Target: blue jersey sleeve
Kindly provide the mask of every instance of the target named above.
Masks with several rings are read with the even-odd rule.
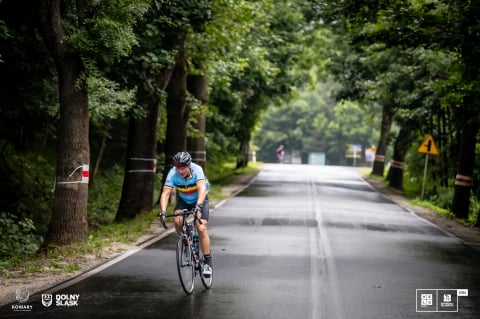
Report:
[[[174,184],[173,179],[176,172],[174,167],[172,167],[167,175],[164,185],[164,186],[172,188],[174,187]]]

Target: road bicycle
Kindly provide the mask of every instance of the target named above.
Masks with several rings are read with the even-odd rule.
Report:
[[[168,215],[164,217],[182,217],[182,233],[179,234],[176,249],[176,258],[178,274],[182,288],[188,295],[192,294],[195,284],[195,277],[199,274],[204,287],[207,289],[211,288],[213,279],[213,273],[208,277],[203,276],[204,257],[199,246],[197,229],[194,226],[197,220],[201,224],[201,219],[198,219],[194,210],[185,209],[180,213]],[[168,228],[164,220],[161,220],[164,228],[168,230]],[[187,218],[192,214],[194,218]],[[197,240],[194,241],[195,236]]]

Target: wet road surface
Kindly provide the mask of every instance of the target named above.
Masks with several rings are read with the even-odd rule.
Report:
[[[201,319],[244,318],[340,318],[475,318],[480,318],[480,253],[426,221],[392,203],[374,190],[359,177],[356,170],[351,168],[290,165],[265,165],[262,171],[248,188],[212,212],[209,227],[212,244],[214,271],[213,287],[209,291],[204,289],[198,277],[193,296],[186,296],[179,283],[175,266],[176,235],[171,235],[161,240],[84,280],[57,291],[51,291],[53,303],[49,308],[42,305],[40,295],[32,297],[26,304],[33,306],[29,312],[13,311],[12,304],[0,309],[0,318],[197,318]],[[73,306],[56,306],[56,298],[63,298],[62,303],[72,302]],[[468,289],[468,296],[456,296],[466,291],[456,289]]]

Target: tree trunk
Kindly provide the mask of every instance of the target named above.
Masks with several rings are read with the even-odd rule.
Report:
[[[192,126],[199,132],[199,136],[192,137],[187,135],[187,149],[190,153],[194,162],[198,164],[205,170],[206,158],[205,135],[206,127],[206,123],[205,116],[202,111],[202,113],[197,115],[195,124]],[[187,80],[187,87],[189,92],[197,99],[203,103],[207,103],[209,99],[208,82],[208,78],[204,75],[188,75]]]
[[[152,210],[155,181],[155,176],[157,165],[157,128],[159,108],[161,100],[157,90],[149,90],[152,86],[163,92],[170,81],[173,71],[173,67],[169,67],[160,72],[146,83],[142,92],[144,100],[139,102],[143,106],[147,116],[140,118],[134,116],[130,117],[128,135],[125,172],[121,198],[115,221],[119,222],[126,219],[131,219],[142,213]],[[147,76],[149,73],[148,67],[144,67],[140,72]]]
[[[126,219],[132,219],[142,213],[152,210],[154,186],[156,168],[156,131],[158,118],[159,98],[154,98],[144,108],[147,114],[145,118],[138,119],[134,117],[130,118],[128,134],[125,173],[120,202],[115,221],[119,222]]]
[[[240,149],[240,153],[237,162],[236,168],[243,168],[247,167],[249,160],[249,152],[250,136],[247,137],[249,138],[247,138],[242,141],[241,142]]]
[[[465,85],[467,94],[463,97],[463,103],[459,111],[459,119],[461,120],[458,126],[460,129],[460,150],[459,154],[457,174],[455,178],[455,185],[454,196],[452,206],[452,211],[457,218],[466,219],[469,217],[470,198],[473,182],[473,173],[475,165],[475,159],[476,137],[479,131],[479,119],[478,114],[479,106],[479,98],[480,92],[477,84],[479,80],[480,68],[478,47],[472,43],[478,43],[479,39],[478,32],[473,31],[478,25],[478,19],[479,7],[478,2],[457,1],[459,2],[454,2],[454,6],[463,11],[465,19],[461,26],[465,38],[461,50],[461,57],[464,65],[462,71],[462,81]],[[467,89],[471,85],[473,89]]]
[[[409,126],[403,125],[401,128],[399,133],[395,142],[393,155],[392,160],[387,177],[390,186],[396,189],[403,190],[403,179],[404,165],[405,159],[408,149],[412,142],[414,136],[415,130]]]
[[[199,165],[205,170],[206,158],[205,135],[206,128],[206,124],[205,115],[201,114],[196,117],[196,122],[193,126],[198,132],[200,136],[192,137],[187,137],[187,149],[189,153],[190,153],[192,157],[192,161]]]
[[[94,184],[95,179],[98,173],[105,149],[106,149],[108,134],[108,128],[102,135],[101,144],[100,142],[100,147],[97,158],[96,158],[94,167],[93,171],[90,175],[89,185],[91,189]]]
[[[43,0],[40,5],[40,12],[41,26],[44,39],[51,53],[57,69],[59,82],[60,121],[56,171],[56,183],[54,199],[54,207],[45,242],[46,245],[55,244],[67,244],[87,238],[88,225],[87,220],[88,178],[88,169],[90,153],[88,141],[89,125],[88,95],[86,85],[83,79],[84,65],[79,55],[75,53],[73,49],[68,46],[67,36],[60,12],[60,0]]]
[[[383,108],[382,119],[380,137],[376,152],[375,159],[373,164],[372,173],[370,174],[374,175],[383,176],[384,172],[385,162],[385,158],[388,142],[388,137],[390,133],[393,120],[393,112],[391,107],[386,106]]]
[[[461,121],[459,126],[463,129],[460,135],[460,148],[457,174],[455,180],[455,185],[454,196],[452,206],[452,211],[457,218],[467,219],[469,215],[470,199],[471,190],[473,183],[473,178],[472,178],[475,161],[476,135],[478,134],[479,128],[474,102],[472,97],[465,97],[464,100],[463,111],[459,112]]]
[[[164,175],[163,180],[165,180],[167,173],[172,166],[172,158],[177,152],[186,151],[187,125],[189,114],[189,108],[187,102],[187,96],[186,65],[183,48],[183,45],[179,50],[176,56],[176,62],[172,77],[167,87],[166,91],[168,95],[166,104],[167,114],[167,125],[165,145],[165,158]]]

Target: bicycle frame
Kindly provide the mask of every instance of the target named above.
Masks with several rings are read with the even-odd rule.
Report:
[[[200,224],[202,223],[200,219],[198,219],[194,211],[194,210],[183,209],[182,213],[167,215],[164,217],[182,217],[182,233],[178,235],[186,240],[187,240],[188,244],[192,249],[193,247],[193,235],[196,230],[195,224],[197,220]],[[194,219],[192,222],[188,222],[187,218],[188,218],[189,215],[194,215]],[[190,235],[187,231],[188,226],[192,226],[192,232]],[[165,221],[162,221],[164,229],[168,229],[168,228],[164,222]],[[197,255],[196,262],[198,262],[198,257]]]
[[[200,247],[198,247],[198,254],[195,250],[193,240],[193,236],[196,231],[195,224],[197,221],[201,224],[201,220],[197,218],[194,210],[185,209],[180,213],[164,216],[167,217],[182,217],[182,225],[181,232],[179,235],[177,243],[177,269],[182,287],[187,294],[192,294],[194,287],[194,283],[195,277],[199,274],[204,287],[207,289],[211,288],[212,282],[212,276],[207,278],[203,276],[202,270],[203,264],[203,260],[200,256]],[[188,221],[188,216],[193,214],[194,216],[193,221]],[[168,228],[163,219],[161,221],[165,229]]]
[[[194,264],[195,266],[195,270],[198,270],[199,266],[199,256],[196,254],[194,245],[193,244],[193,235],[195,231],[196,233],[195,224],[196,216],[194,216],[194,221],[191,223],[188,222],[186,216],[191,215],[189,214],[193,213],[186,210],[188,214],[183,216],[182,225],[182,233],[178,236],[180,237],[184,240],[186,240],[187,244],[189,247],[191,252],[192,252],[191,256]],[[191,233],[187,230],[190,225],[192,228]],[[186,213],[184,209],[184,214]]]

